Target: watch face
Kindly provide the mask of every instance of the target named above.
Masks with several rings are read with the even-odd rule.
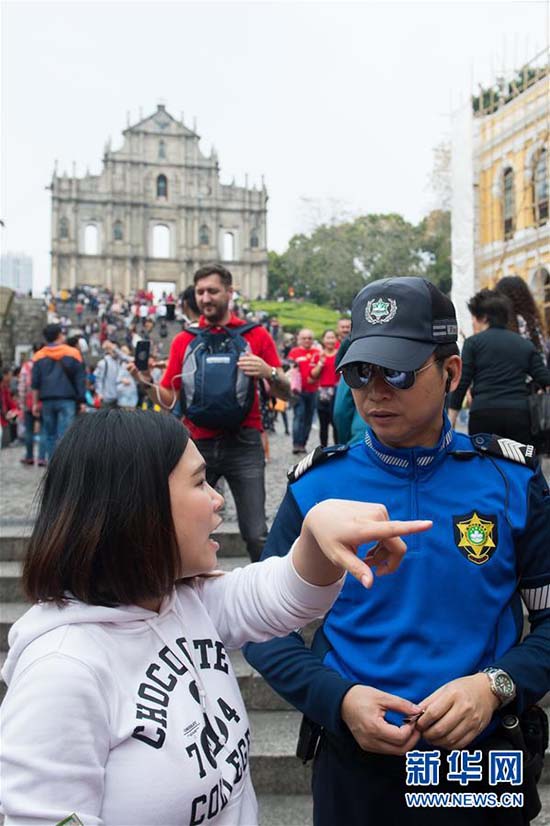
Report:
[[[504,672],[501,672],[495,675],[495,685],[497,689],[498,693],[507,698],[513,696],[514,692],[514,684],[511,678]]]
[[[489,678],[492,692],[499,698],[501,705],[505,705],[513,700],[516,695],[516,687],[512,678],[504,671],[493,667],[489,667],[483,670]]]
[[[506,698],[515,696],[515,688],[513,680],[503,671],[501,671],[494,675],[495,687],[500,696]]]

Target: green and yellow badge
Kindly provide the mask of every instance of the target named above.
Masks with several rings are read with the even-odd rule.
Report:
[[[496,549],[498,541],[498,532],[496,515],[487,515],[473,511],[462,516],[454,516],[453,520],[455,543],[462,554],[470,561],[477,565],[485,564],[492,556]]]

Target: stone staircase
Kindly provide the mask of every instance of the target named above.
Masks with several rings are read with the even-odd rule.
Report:
[[[0,292],[0,355],[5,366],[11,364],[15,359],[17,345],[23,345],[29,352],[33,342],[42,342],[42,331],[47,321],[47,314],[42,300],[26,296],[17,296],[9,288],[1,287]]]
[[[311,826],[310,768],[302,765],[295,755],[296,739],[301,716],[272,690],[258,673],[248,665],[241,652],[231,652],[231,659],[249,713],[252,733],[251,771],[260,806],[260,826]],[[10,626],[29,607],[23,600],[20,585],[21,561],[30,527],[3,525],[0,529],[0,668],[4,661],[7,649],[7,638]],[[226,571],[247,564],[248,560],[241,538],[235,527],[227,525],[218,536],[221,546],[219,556],[220,566]],[[536,826],[550,826],[550,760],[547,759],[540,790],[543,803],[542,814],[532,823]],[[5,695],[5,685],[0,682],[0,700]],[[546,696],[544,705],[550,710],[550,697]]]
[[[260,826],[307,826],[311,825],[310,770],[295,757],[296,738],[301,716],[271,690],[263,678],[248,665],[240,652],[231,652],[231,658],[250,717],[252,736],[251,769],[260,808]],[[0,668],[4,662],[7,650],[7,636],[12,623],[22,615],[29,606],[23,600],[20,585],[21,561],[31,527],[5,526],[0,527]],[[229,526],[218,536],[221,546],[220,567],[227,570],[247,564],[248,560],[242,540],[236,529]],[[0,681],[0,699],[5,695],[6,686]]]

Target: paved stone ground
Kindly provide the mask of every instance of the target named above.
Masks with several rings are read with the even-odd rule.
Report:
[[[24,525],[32,522],[36,501],[36,496],[40,481],[44,474],[44,470],[35,466],[22,466],[19,461],[24,453],[23,445],[3,449],[0,453],[0,527],[8,525]],[[286,488],[286,470],[298,460],[292,453],[291,437],[285,435],[281,419],[276,423],[277,433],[269,435],[270,453],[266,468],[266,510],[269,523],[273,520]],[[223,493],[226,498],[224,517],[226,525],[236,524],[235,506],[228,486],[223,484]],[[318,424],[314,422],[308,445],[312,449],[318,442]],[[550,457],[542,460],[546,478],[550,479]]]

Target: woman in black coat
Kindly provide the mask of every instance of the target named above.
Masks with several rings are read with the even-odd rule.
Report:
[[[524,443],[532,442],[530,429],[528,377],[530,377],[543,387],[550,387],[550,372],[532,342],[507,329],[510,309],[508,299],[497,291],[485,289],[473,296],[468,305],[473,321],[474,335],[465,340],[462,354],[463,364],[462,377],[459,385],[449,398],[449,416],[453,425],[467,390],[470,386],[473,400],[470,412],[469,434],[492,433]]]

